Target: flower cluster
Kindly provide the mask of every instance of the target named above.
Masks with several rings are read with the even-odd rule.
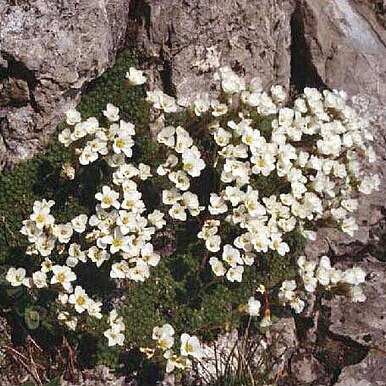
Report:
[[[346,94],[335,90],[320,92],[309,87],[287,107],[288,96],[282,86],[273,86],[269,92],[264,91],[260,79],[255,78],[248,82],[226,66],[214,74],[221,90],[216,97],[201,93],[186,107],[179,106],[174,98],[158,90],[148,91],[146,99],[154,109],[155,119],[149,128],[166,155],[153,171],[150,165],[131,162],[136,131],[134,124],[121,119],[119,108],[109,103],[103,113],[103,123],[93,116],[83,121],[80,113],[73,109],[66,113],[67,126],[58,137],[64,146],[73,148],[80,165],[88,165],[98,160],[106,164],[107,173],[94,196],[97,203],[93,215],[80,214],[66,223],[58,223],[53,215],[55,202],[51,200],[36,201],[21,230],[30,243],[27,252],[38,257],[41,268],[29,277],[25,269],[10,267],[6,278],[14,288],[22,285],[32,290],[51,286],[57,293],[58,319],[74,330],[83,315],[103,320],[102,309],[103,301],[94,300],[78,282],[77,268],[83,264],[107,267],[110,278],[119,282],[143,282],[162,259],[153,244],[153,236],[169,222],[186,221],[189,215],[195,218],[200,228],[197,236],[202,242],[204,259],[216,277],[239,283],[248,267],[256,264],[262,255],[277,255],[284,259],[290,251],[290,237],[295,232],[309,239],[315,238],[315,231],[320,224],[331,223],[351,236],[358,227],[352,214],[358,209],[358,194],[369,194],[379,186],[379,176],[370,174],[370,165],[375,159],[375,153],[369,143],[372,139],[368,126],[346,102]],[[288,280],[282,283],[278,297],[281,304],[288,304],[298,313],[303,310],[307,295],[321,287],[332,290],[345,288],[354,301],[363,301],[365,297],[359,285],[365,280],[365,274],[359,267],[341,271],[332,267],[326,256],[317,264],[300,257],[298,261],[300,281]],[[182,333],[179,355],[173,352],[175,331],[168,323],[153,330],[153,338],[167,360],[167,372],[189,366],[192,359],[199,360],[203,354],[198,337]],[[142,187],[155,174],[164,180],[167,188],[160,191],[161,208],[148,210]],[[109,346],[123,345],[125,324],[113,309],[106,317],[109,327],[104,333]],[[126,75],[127,83],[135,87],[147,82],[143,72],[131,67]],[[170,124],[173,114],[182,110],[193,119],[193,124],[184,127]],[[245,308],[251,316],[260,316],[261,302],[251,296]],[[213,177],[206,196],[196,194],[207,173]],[[67,163],[61,172],[72,181],[75,177],[76,169]],[[265,306],[261,325],[270,325],[269,308]],[[258,124],[265,119],[271,123],[268,129]],[[268,188],[261,188],[263,182]]]
[[[168,212],[171,218],[182,221],[187,220],[187,211],[193,216],[199,215],[205,208],[199,204],[199,200],[197,195],[189,191],[191,177],[195,178],[200,176],[201,172],[205,167],[205,163],[201,157],[200,151],[193,143],[193,139],[185,129],[181,127],[168,126],[161,129],[157,136],[157,142],[164,145],[173,152],[167,155],[166,161],[157,168],[157,174],[161,176],[167,176],[173,186],[170,190],[165,189],[162,193],[162,200],[164,204],[171,207]]]
[[[272,87],[270,93],[263,92],[259,78],[255,78],[248,84],[228,68],[222,68],[216,73],[222,88],[222,102],[218,99],[209,100],[208,95],[202,95],[192,103],[192,108],[196,115],[207,114],[208,129],[218,147],[215,167],[220,172],[221,190],[211,194],[208,210],[212,218],[206,220],[198,237],[204,238],[207,251],[221,253],[221,258],[214,256],[209,261],[216,276],[226,276],[229,281],[242,281],[244,266],[253,264],[257,253],[266,253],[270,250],[283,256],[291,250],[285,240],[287,234],[295,230],[299,231],[307,238],[315,238],[313,230],[317,223],[331,221],[351,236],[358,227],[352,214],[358,207],[358,193],[370,194],[380,183],[378,175],[372,175],[365,166],[375,161],[375,151],[367,144],[372,139],[367,123],[360,119],[352,108],[346,104],[346,95],[342,92],[325,90],[322,94],[315,89],[306,88],[303,95],[295,99],[293,108],[283,107],[287,96],[284,90],[279,86]],[[260,190],[253,187],[261,177],[268,180],[280,179],[280,188],[273,194],[262,196]],[[269,134],[260,132],[254,125],[253,115],[257,112],[261,116],[273,116]],[[239,227],[239,236],[232,240],[226,240],[222,248],[223,237],[217,230],[223,228],[223,222]],[[235,106],[239,106],[238,119],[218,119]]]
[[[123,346],[124,338],[125,338],[123,333],[122,333],[125,329],[125,325],[121,316],[120,318],[115,310],[112,310],[109,315],[108,319],[109,327],[104,333],[104,335],[108,340],[108,345],[111,346],[120,345],[118,346]]]
[[[68,128],[64,129],[59,135],[59,140],[66,148],[75,142],[80,142],[81,146],[75,150],[79,157],[79,163],[82,165],[87,165],[95,162],[98,158],[106,156],[105,159],[111,165],[123,164],[126,157],[130,158],[132,155],[132,148],[134,144],[133,136],[135,135],[135,129],[133,124],[120,119],[119,114],[119,108],[109,103],[103,113],[109,123],[109,127],[101,127],[98,120],[93,116],[82,122],[80,113],[73,109],[66,112],[67,117],[66,122],[74,129]]]
[[[191,359],[200,360],[203,355],[203,350],[197,336],[192,336],[186,333],[181,334],[180,339],[181,343],[180,350],[180,354],[178,355],[173,352],[172,348],[175,342],[174,337],[175,332],[173,327],[169,324],[165,324],[161,327],[154,327],[152,337],[157,343],[157,348],[163,352],[163,357],[167,359],[166,372],[169,373],[176,369],[184,369],[191,366]]]
[[[307,294],[315,293],[319,286],[325,290],[348,295],[353,302],[364,302],[366,297],[361,286],[365,281],[366,275],[365,271],[359,267],[350,268],[343,271],[331,266],[330,259],[326,256],[321,257],[319,263],[312,261],[308,261],[305,256],[300,256],[297,261],[298,271],[301,281],[301,288],[299,289],[295,280],[288,280],[283,282],[279,291],[279,300],[284,304],[289,304],[297,314],[303,311]]]
[[[110,103],[103,113],[106,118],[106,125],[101,125],[97,119],[92,117],[82,122],[80,113],[75,110],[68,110],[66,122],[70,127],[63,130],[59,137],[60,142],[67,146],[75,143],[80,146],[75,149],[80,165],[87,165],[101,158],[111,167],[111,185],[105,185],[94,195],[97,202],[94,215],[89,216],[81,214],[64,224],[58,224],[50,210],[56,203],[52,200],[36,201],[29,219],[23,221],[22,234],[26,235],[31,244],[28,249],[27,253],[43,257],[40,271],[35,271],[29,279],[24,268],[10,268],[6,279],[14,286],[23,285],[33,288],[42,288],[51,285],[58,291],[59,320],[64,322],[70,329],[75,329],[79,316],[86,312],[89,316],[102,319],[102,302],[93,300],[80,285],[73,286],[77,279],[75,271],[78,264],[95,264],[99,269],[105,262],[110,261],[110,277],[115,280],[128,279],[134,281],[143,281],[150,276],[150,268],[156,266],[160,260],[160,255],[155,252],[151,239],[155,232],[166,224],[163,213],[157,210],[149,213],[142,198],[142,194],[138,189],[138,184],[151,177],[150,166],[140,163],[136,166],[128,161],[131,156],[134,143],[135,128],[133,124],[120,120],[119,109]],[[113,309],[108,318],[110,328],[105,333],[109,345],[123,345],[124,324]],[[143,84],[143,73],[131,67],[127,75],[129,82],[134,85]]]

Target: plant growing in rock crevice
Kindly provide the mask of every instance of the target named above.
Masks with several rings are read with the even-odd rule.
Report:
[[[365,300],[360,286],[366,277],[362,270],[354,268],[342,272],[332,267],[327,257],[322,257],[318,264],[299,256],[305,239],[314,239],[317,227],[327,222],[352,235],[357,228],[353,215],[358,205],[358,193],[368,194],[379,186],[379,177],[370,174],[368,166],[376,158],[368,143],[372,138],[367,126],[347,104],[345,93],[306,88],[290,107],[286,107],[287,95],[281,86],[272,87],[269,93],[263,91],[258,77],[247,83],[228,68],[220,68],[216,75],[221,90],[215,99],[206,94],[198,95],[187,108],[179,106],[173,98],[158,90],[148,91],[146,101],[151,104],[155,118],[149,125],[135,125],[121,116],[121,109],[109,102],[103,111],[103,118],[88,117],[84,120],[77,110],[67,111],[67,127],[59,134],[59,141],[77,156],[79,165],[66,164],[62,172],[70,179],[90,167],[99,174],[95,184],[96,191],[84,191],[90,198],[90,210],[61,222],[53,216],[54,200],[34,201],[32,214],[23,221],[22,231],[30,243],[26,253],[39,260],[40,270],[10,267],[6,278],[13,287],[25,286],[30,293],[49,290],[56,296],[58,320],[72,330],[79,329],[93,333],[103,332],[109,346],[141,346],[153,355],[166,359],[166,372],[188,367],[194,362],[203,360],[202,346],[198,338],[210,339],[230,324],[240,322],[245,314],[259,319],[258,329],[270,327],[273,307],[289,305],[296,313],[301,313],[310,293],[324,289],[353,297],[353,301]],[[177,250],[169,256],[161,254],[155,244],[158,234],[170,232],[176,240]],[[86,277],[88,269],[103,277],[104,286],[119,287],[122,298],[118,302]],[[125,80],[133,87],[139,87],[147,80],[142,72],[130,67]],[[153,136],[152,153],[147,154],[136,145],[138,134],[140,142]],[[144,316],[133,320],[134,310]],[[180,333],[176,350],[175,329]]]

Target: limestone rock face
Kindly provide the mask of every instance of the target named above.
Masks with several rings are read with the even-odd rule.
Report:
[[[369,258],[355,265],[362,267],[367,273],[366,285],[364,287],[365,294],[367,298],[366,302],[353,304],[348,300],[342,297],[335,298],[328,303],[331,308],[331,322],[330,329],[333,333],[346,336],[357,342],[362,344],[363,346],[374,347],[384,351],[386,350],[386,339],[385,335],[386,327],[386,279],[385,264],[373,258]],[[351,264],[344,264],[348,266]]]
[[[371,352],[364,360],[357,364],[344,368],[335,386],[386,386],[386,361],[383,353],[375,353]]]
[[[129,0],[83,1],[74,0],[52,1],[43,0],[21,1],[5,1],[0,2],[0,166],[8,165],[17,160],[27,158],[38,151],[53,132],[66,109],[75,104],[79,97],[82,86],[112,65],[117,51],[122,45],[125,38],[129,9]]]
[[[386,92],[385,82],[386,78],[386,31],[377,18],[375,11],[375,1],[341,0],[327,0],[322,2],[317,0],[303,0],[298,3],[297,12],[298,23],[304,27],[304,42],[307,48],[307,58],[325,85],[334,88],[343,88],[349,93],[353,95],[360,93],[376,95],[384,99]]]
[[[295,2],[287,0],[261,0],[257,1],[243,0],[216,0],[212,1],[200,0],[190,2],[175,0],[146,0],[138,2],[135,12],[140,23],[140,28],[137,42],[141,53],[154,63],[156,81],[162,86],[181,100],[192,97],[199,91],[208,90],[215,69],[220,66],[229,65],[239,73],[249,77],[260,75],[266,86],[276,82],[289,87],[291,70],[290,71],[291,58],[290,54],[291,38],[290,21]]]

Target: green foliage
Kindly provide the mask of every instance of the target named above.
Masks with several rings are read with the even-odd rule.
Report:
[[[57,203],[52,211],[59,222],[64,222],[81,213],[89,213],[96,205],[91,192],[95,192],[104,176],[103,164],[96,163],[86,169],[79,169],[75,181],[70,181],[62,176],[62,166],[66,163],[71,164],[74,160],[74,148],[65,148],[58,142],[56,134],[44,151],[31,159],[1,173],[0,178],[0,299],[3,311],[10,310],[19,320],[19,327],[36,330],[39,325],[48,333],[57,334],[53,303],[54,298],[49,291],[38,291],[35,298],[31,299],[23,288],[10,288],[5,281],[5,275],[9,266],[23,266],[30,272],[37,269],[42,259],[39,257],[26,255],[27,239],[19,232],[23,220],[29,217],[34,200],[53,199]],[[94,116],[104,122],[103,111],[107,103],[112,102],[120,108],[122,118],[137,124],[147,122],[147,111],[144,99],[144,91],[140,88],[122,87],[128,67],[138,64],[135,57],[128,49],[118,57],[115,66],[89,85],[77,109],[81,112],[83,118]],[[157,149],[148,138],[140,135],[141,140],[135,149],[135,156],[145,162]],[[99,282],[101,293],[112,289],[105,283]],[[90,282],[99,281],[92,270],[88,276]],[[39,307],[39,313],[34,307]],[[59,131],[63,128],[60,124]]]
[[[174,254],[163,259],[144,283],[131,282],[116,291],[109,278],[107,267],[96,268],[92,264],[79,271],[79,280],[84,287],[105,300],[104,312],[116,306],[126,325],[126,340],[131,346],[144,347],[152,345],[151,332],[154,326],[169,322],[178,331],[189,331],[210,341],[220,332],[245,326],[245,314],[239,310],[241,304],[245,303],[261,282],[272,290],[283,280],[294,276],[294,257],[302,248],[305,240],[298,234],[291,235],[286,239],[294,253],[292,257],[272,253],[259,256],[259,266],[246,269],[242,283],[232,283],[213,277],[207,266],[208,255],[201,240],[197,240],[198,224],[189,222],[182,225],[173,224],[168,231],[175,236],[177,243]],[[0,174],[0,262],[3,266],[0,280],[4,278],[8,265],[23,266],[30,272],[39,265],[42,259],[25,254],[26,240],[19,232],[22,221],[30,214],[33,202],[40,198],[52,199],[56,202],[53,213],[59,222],[64,222],[81,213],[91,214],[95,206],[94,193],[107,177],[104,163],[98,162],[77,171],[75,181],[69,181],[62,176],[62,164],[74,162],[74,148],[67,149],[60,145],[55,137],[44,152],[30,160]],[[125,51],[118,58],[116,64],[88,87],[78,107],[83,119],[94,116],[104,122],[102,111],[109,102],[119,107],[121,118],[137,124],[137,133],[133,156],[134,161],[146,163],[154,167],[158,165],[163,155],[155,142],[143,131],[148,119],[143,88],[122,86],[125,74],[130,66],[136,65],[136,60],[130,51]],[[50,342],[61,337],[62,329],[55,325],[56,319],[53,294],[48,291],[38,291],[33,299],[27,296],[24,288],[11,289],[0,282],[0,302],[18,318],[24,329]],[[79,344],[82,361],[88,365],[103,364],[116,368],[120,361],[120,349],[109,348],[101,333],[106,326],[94,320],[78,336],[69,333],[70,339]],[[205,157],[213,155],[213,143],[196,122],[193,112],[185,112],[169,123],[182,125],[194,134]],[[203,197],[202,204],[208,204],[209,193],[219,187],[214,186],[217,170],[203,174],[199,183],[192,187],[192,191]],[[146,192],[144,199],[149,209],[157,206],[159,202],[160,180],[155,177],[151,182],[146,182],[142,187]],[[256,180],[255,187],[265,195],[279,191],[285,192],[288,187],[263,179]],[[264,136],[269,134],[271,117],[263,119],[253,115],[254,123]],[[223,120],[233,119],[230,112]],[[229,236],[235,231],[229,226]],[[241,383],[227,383],[222,384],[236,385]]]
[[[35,329],[39,327],[40,319],[39,312],[31,308],[27,309],[26,308],[24,315],[24,319],[28,328],[31,329]]]

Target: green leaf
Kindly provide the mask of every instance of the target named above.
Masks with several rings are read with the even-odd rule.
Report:
[[[24,319],[28,328],[31,329],[36,329],[39,327],[40,321],[40,317],[39,312],[33,309],[27,309],[25,312]]]

